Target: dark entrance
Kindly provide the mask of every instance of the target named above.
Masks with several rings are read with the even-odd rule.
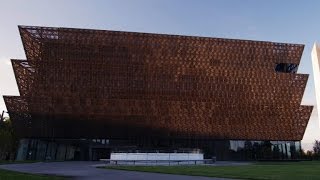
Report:
[[[98,161],[100,159],[110,159],[110,149],[108,148],[92,148],[92,160],[94,161]]]

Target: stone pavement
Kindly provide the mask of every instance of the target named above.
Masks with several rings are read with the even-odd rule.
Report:
[[[104,164],[100,162],[76,161],[70,162],[42,162],[34,163],[16,164],[12,164],[0,165],[0,169],[4,169],[26,173],[39,174],[54,175],[72,177],[73,179],[86,180],[101,180],[103,179],[118,180],[172,180],[227,180],[223,178],[215,178],[194,176],[176,175],[143,172],[125,171],[120,170],[102,169],[95,167]]]

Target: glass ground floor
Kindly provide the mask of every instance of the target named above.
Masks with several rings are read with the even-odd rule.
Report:
[[[18,160],[93,160],[106,159],[110,158],[110,153],[115,152],[188,152],[199,151],[203,153],[206,160],[214,157],[218,160],[249,160],[282,160],[301,159],[301,145],[300,141],[272,141],[224,140],[192,140],[188,139],[170,140],[122,140],[100,139],[21,139],[16,158]]]

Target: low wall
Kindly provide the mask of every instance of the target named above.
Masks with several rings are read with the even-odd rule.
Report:
[[[203,154],[199,153],[111,153],[110,160],[203,160]]]

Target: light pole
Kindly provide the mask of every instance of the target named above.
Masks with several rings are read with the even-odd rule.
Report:
[[[1,114],[0,121],[1,122],[5,121],[4,120],[4,113],[8,113],[8,112],[3,110]]]

